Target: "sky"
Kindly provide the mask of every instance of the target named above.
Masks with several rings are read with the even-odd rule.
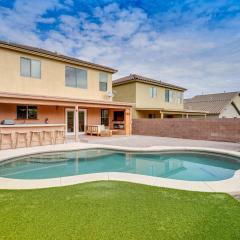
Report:
[[[112,75],[114,79],[134,73],[184,87],[188,89],[185,96],[190,97],[194,95],[230,91],[240,91],[240,0],[120,0],[114,1],[108,0],[0,0],[0,40],[14,42],[39,47],[103,65],[118,69],[118,73]]]

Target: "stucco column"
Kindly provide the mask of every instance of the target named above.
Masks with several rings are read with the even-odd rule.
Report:
[[[79,119],[78,106],[75,106],[75,112],[74,116],[75,120],[74,123],[75,121],[75,141],[77,142],[79,139],[79,132],[78,134],[79,130]]]
[[[131,127],[132,129],[131,123],[132,119],[131,118],[131,109],[125,109],[125,134],[127,135],[131,135],[132,130]]]
[[[164,117],[164,113],[163,112],[159,112],[161,113],[161,119],[165,118]]]

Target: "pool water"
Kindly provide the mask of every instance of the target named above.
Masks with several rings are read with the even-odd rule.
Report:
[[[44,179],[93,173],[106,172],[121,172],[137,174],[182,180],[197,181],[210,181],[223,180],[232,177],[235,171],[240,169],[240,158],[227,156],[218,154],[203,153],[197,152],[155,152],[144,153],[136,152],[124,152],[101,149],[94,149],[92,150],[81,150],[68,152],[48,153],[39,154],[13,159],[0,164],[0,177],[19,179]]]

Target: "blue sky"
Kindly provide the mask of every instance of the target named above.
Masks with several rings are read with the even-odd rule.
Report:
[[[187,97],[197,94],[240,90],[240,0],[160,0],[156,1],[150,0],[136,0],[132,1],[122,0],[115,1],[107,0],[50,0],[46,1],[40,0],[0,0],[0,39],[15,42],[36,46],[80,58],[86,60],[116,68],[120,71],[114,75],[114,79],[132,73],[140,74],[188,88]]]

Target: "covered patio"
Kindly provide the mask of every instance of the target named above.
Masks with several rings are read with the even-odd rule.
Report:
[[[198,111],[183,109],[182,110],[178,109],[174,110],[176,109],[150,108],[136,108],[136,113],[135,115],[139,118],[162,118],[160,119],[167,118],[206,118],[207,112],[203,111]]]
[[[109,101],[83,100],[71,98],[65,98],[25,95],[0,93],[0,120],[2,124],[0,126],[0,136],[2,140],[0,143],[0,149],[29,146],[43,145],[50,144],[54,144],[64,142],[68,137],[78,142],[80,134],[86,134],[89,128],[102,126],[102,129],[108,130],[117,135],[131,135],[131,112],[132,104],[115,102]]]

